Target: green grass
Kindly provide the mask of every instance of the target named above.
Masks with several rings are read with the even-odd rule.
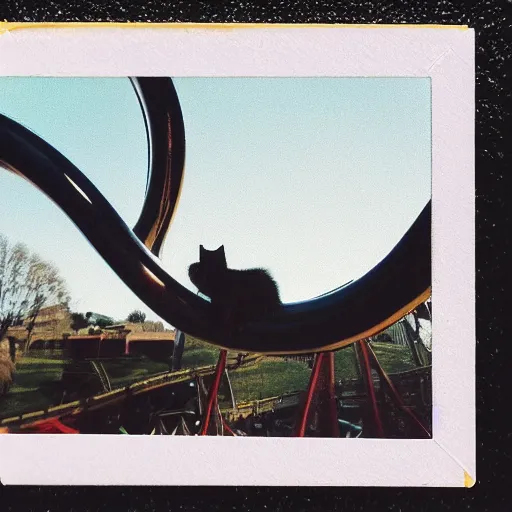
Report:
[[[375,353],[380,364],[387,373],[397,373],[409,370],[415,368],[415,364],[408,347],[386,343],[374,343],[371,345]],[[353,345],[347,347],[335,353],[335,371],[336,379],[347,380],[356,378],[360,375]]]
[[[24,356],[17,362],[14,383],[8,394],[0,398],[0,418],[43,409],[60,403],[62,397],[57,386],[53,387],[52,384],[61,380],[63,369],[68,360],[30,356]],[[146,359],[132,358],[121,358],[113,361],[105,361],[104,365],[113,388],[122,387],[155,374],[164,372],[169,370],[169,364]]]
[[[311,371],[305,363],[294,361],[283,361],[275,359],[270,359],[257,362],[246,367],[242,367],[229,373],[234,396],[237,402],[241,402],[277,396],[290,392],[306,390]]]
[[[240,402],[265,398],[303,390],[307,387],[311,371],[305,363],[294,361],[286,362],[277,358],[268,358],[264,360],[230,372],[231,383],[236,400]],[[382,366],[387,372],[392,373],[408,370],[414,368],[414,362],[408,348],[401,346],[375,342],[372,346]],[[187,335],[182,363],[182,368],[191,368],[206,365],[216,364],[219,354],[219,349],[199,339]],[[353,346],[335,352],[335,374],[337,380],[358,378],[359,372]],[[230,400],[226,386],[222,386],[219,399],[222,404],[227,404]],[[229,352],[228,357],[237,355]]]
[[[218,353],[219,349],[212,345],[198,338],[186,334],[185,339],[185,348],[184,353],[189,350],[194,349],[201,349],[210,351]]]
[[[310,370],[305,363],[294,361],[286,362],[278,358],[269,358],[247,366],[243,366],[229,373],[235,399],[239,402],[265,398],[305,389],[309,380]],[[200,366],[216,364],[219,356],[219,349],[199,339],[187,335],[185,345],[182,362],[182,368],[192,368]],[[223,405],[228,405],[231,399],[227,385],[223,385],[219,392],[219,402]],[[228,358],[236,357],[236,352],[228,352]]]
[[[216,364],[219,356],[219,351],[210,351],[202,349],[194,349],[188,350],[186,349],[182,357],[182,368],[184,369],[212,365]]]
[[[0,418],[40,409],[53,405],[58,403],[58,399],[51,391],[49,386],[52,382],[60,380],[64,363],[63,359],[58,361],[51,359],[39,359],[31,357],[24,357],[17,364],[16,371],[14,377],[14,383],[8,394],[0,398]]]
[[[380,364],[387,373],[398,373],[410,370],[416,367],[410,351],[408,347],[386,343],[372,343],[372,347]]]
[[[139,380],[142,380],[156,374],[169,371],[169,364],[164,362],[154,361],[146,358],[142,359],[136,358],[121,358],[117,360],[105,361],[103,364],[111,383],[112,388],[123,387]]]
[[[184,369],[195,368],[203,366],[213,365],[217,363],[219,356],[220,350],[214,346],[207,343],[197,338],[187,335],[186,334],[185,348],[182,357],[182,368]]]
[[[46,358],[41,358],[28,356],[24,356],[19,362],[18,368],[21,369],[23,368],[28,369],[34,365],[44,366],[46,368],[54,366],[62,366],[67,360],[63,358],[62,359]]]
[[[6,396],[0,398],[0,418],[40,409],[60,403],[61,397],[50,384],[60,380],[66,359],[61,358],[29,355],[21,358],[17,364],[14,385]],[[305,363],[270,357],[230,372],[230,380],[236,400],[240,402],[276,396],[306,389],[311,371]],[[117,360],[105,361],[104,365],[113,388],[125,386],[138,380],[170,370],[166,362],[157,362],[144,358],[120,358]],[[383,343],[373,343],[372,346],[383,368],[390,374],[409,370],[415,367],[412,357],[407,347]],[[187,336],[182,362],[182,368],[191,368],[216,364],[219,354],[219,349],[198,339]],[[335,353],[335,369],[336,379],[352,379],[358,377],[358,369],[353,347],[350,346]],[[230,399],[229,392],[224,382],[219,398],[221,404],[228,404]],[[227,357],[233,357],[237,353],[229,353]]]
[[[335,374],[336,380],[347,379],[353,379],[358,377],[359,372],[353,346],[349,346],[336,352],[334,358]]]

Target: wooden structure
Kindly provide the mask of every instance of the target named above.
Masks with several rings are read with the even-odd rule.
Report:
[[[36,317],[32,331],[30,335],[30,348],[41,348],[56,340],[61,340],[64,334],[70,332],[71,317],[68,308],[62,305],[52,305],[41,309]],[[7,337],[12,339],[21,347],[25,347],[29,333],[28,329],[30,321],[30,317],[26,317],[20,325],[12,326],[7,330]]]
[[[134,354],[144,355],[153,359],[165,360],[172,357],[175,333],[171,331],[159,332],[132,332],[122,326],[116,329],[105,330],[98,334],[71,336],[66,337],[63,341],[63,347],[68,356],[72,359],[82,359],[112,357]]]

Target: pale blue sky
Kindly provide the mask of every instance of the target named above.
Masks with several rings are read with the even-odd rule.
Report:
[[[224,243],[229,266],[236,268],[263,266],[271,271],[278,283],[283,301],[290,302],[314,297],[367,272],[392,249],[431,197],[431,159],[430,80],[426,78],[183,78],[174,80],[184,115],[187,142],[186,169],[180,204],[162,255],[163,265],[175,279],[195,291],[186,274],[187,266],[198,258],[200,243],[211,250]],[[90,178],[132,228],[140,213],[146,183],[147,153],[144,126],[137,99],[128,79],[101,78],[0,78],[0,112],[24,124],[56,147]],[[0,169],[0,231],[14,241],[23,241],[42,257],[55,263],[68,283],[74,310],[100,312],[121,319],[136,307],[144,310],[152,320],[157,318],[117,277],[66,216],[44,195],[20,178]]]

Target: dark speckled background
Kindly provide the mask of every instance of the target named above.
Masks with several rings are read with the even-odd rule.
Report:
[[[489,0],[458,2],[439,0],[428,4],[421,0],[346,1],[338,4],[331,0],[295,3],[288,0],[271,0],[260,6],[246,1],[220,1],[216,7],[205,1],[194,4],[181,0],[174,1],[171,5],[155,0],[107,3],[101,0],[33,1],[2,0],[0,7],[0,19],[11,21],[154,21],[309,23],[414,23],[465,24],[476,29],[477,53],[477,119],[476,142],[477,186],[476,196],[477,280],[477,323],[478,483],[471,489],[248,488],[153,488],[147,487],[125,488],[12,488],[0,487],[0,511],[153,511],[209,510],[216,511],[395,511],[477,511],[512,512],[512,496],[510,492],[512,477],[512,430],[503,412],[512,405],[510,386],[504,375],[512,361],[512,340],[507,337],[504,321],[506,270],[510,251],[510,213],[505,210],[506,166],[510,174],[512,141],[505,127],[512,111],[510,70],[512,31],[512,0]]]

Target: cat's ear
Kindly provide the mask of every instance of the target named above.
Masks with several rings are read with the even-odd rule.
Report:
[[[221,245],[216,251],[220,256],[225,263],[226,259],[224,245]]]
[[[204,245],[200,245],[200,260],[201,258],[205,253],[205,250],[203,246]]]

